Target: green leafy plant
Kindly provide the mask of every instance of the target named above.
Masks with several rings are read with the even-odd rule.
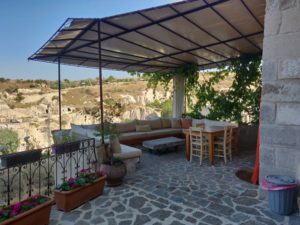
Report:
[[[75,142],[77,139],[77,135],[75,133],[68,131],[62,131],[61,134],[61,136],[57,137],[59,136],[54,136],[54,144],[61,144]]]
[[[11,153],[16,152],[18,148],[20,143],[18,135],[19,134],[11,129],[5,128],[0,128],[0,145],[5,146],[0,153],[0,155],[8,154]]]
[[[147,103],[146,106],[152,108],[153,108],[161,110],[161,117],[164,118],[168,118],[172,117],[172,101],[173,100],[169,99],[162,101],[160,101],[157,99],[150,103]]]
[[[244,123],[243,118],[244,113],[250,117],[250,123],[257,123],[259,119],[259,105],[261,93],[261,56],[245,56],[238,59],[232,60],[230,64],[220,66],[216,71],[208,73],[208,79],[203,82],[198,84],[195,95],[196,95],[197,101],[195,105],[193,105],[192,110],[186,115],[188,115],[194,118],[206,118],[216,120],[225,120],[234,121],[240,124]],[[227,90],[218,90],[214,87],[222,81],[226,79],[231,74],[235,75],[231,87]],[[209,108],[209,111],[208,115],[204,115],[200,112],[205,108]]]
[[[102,171],[101,171],[98,173],[91,173],[89,169],[83,169],[79,172],[78,177],[75,178],[71,177],[66,181],[61,184],[57,189],[61,191],[69,191],[73,189],[81,187],[94,182],[94,181],[100,177],[106,176],[104,175],[106,174]]]
[[[15,203],[15,204],[8,206],[1,206],[0,209],[0,223],[4,221],[14,217],[27,211],[36,207],[41,204],[48,202],[50,200],[49,198],[37,195],[35,195],[23,201]]]
[[[162,85],[166,91],[169,91],[170,84],[173,79],[176,75],[180,75],[185,77],[185,81],[186,87],[185,93],[188,99],[188,103],[192,102],[191,101],[191,96],[192,96],[194,92],[194,88],[198,82],[198,70],[199,70],[197,65],[192,63],[188,63],[183,65],[174,71],[166,72],[144,73],[132,72],[129,74],[136,76],[141,77],[148,80],[148,82],[147,87],[153,89],[154,95],[158,85]]]

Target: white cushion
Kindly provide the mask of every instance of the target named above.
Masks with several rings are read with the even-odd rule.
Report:
[[[114,157],[119,158],[125,160],[127,159],[140,157],[142,155],[142,151],[139,149],[125,145],[121,145],[121,153],[114,153]]]

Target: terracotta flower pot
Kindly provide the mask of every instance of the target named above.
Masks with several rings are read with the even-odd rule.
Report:
[[[106,179],[106,175],[102,177],[97,179],[94,182],[84,186],[77,188],[74,189],[70,191],[59,191],[57,190],[54,192],[55,196],[55,201],[58,209],[64,211],[64,212],[68,212],[75,208],[76,208],[86,202],[102,194],[104,189]]]
[[[102,164],[100,170],[105,172],[104,173],[106,174],[107,178],[107,185],[110,186],[117,186],[121,185],[125,176],[127,172],[125,163],[118,165]]]
[[[0,223],[0,225],[48,225],[49,223],[50,214],[53,201],[52,199],[48,199],[50,200],[33,208],[27,211],[9,219],[4,221]],[[24,202],[27,200],[23,201]]]

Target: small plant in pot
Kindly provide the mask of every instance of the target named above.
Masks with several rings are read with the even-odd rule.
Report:
[[[121,149],[118,137],[119,137],[116,127],[114,124],[108,123],[106,122],[105,126],[104,133],[105,138],[109,140],[109,145],[106,152],[105,152],[103,161],[101,165],[100,170],[104,171],[107,177],[107,185],[110,186],[117,186],[121,185],[125,176],[127,172],[125,163],[120,159],[116,157],[114,157],[114,153],[120,153]]]
[[[83,169],[77,174],[79,175],[75,178],[70,177],[69,179],[65,181],[54,191],[55,201],[58,209],[63,211],[68,212],[72,210],[94,198],[102,194],[104,189],[106,177],[104,172],[102,171],[94,173],[91,172],[90,169]]]
[[[0,206],[0,225],[23,225],[27,224],[44,225],[49,223],[50,214],[52,205],[53,204],[53,200],[45,196],[35,195],[24,200],[8,206]]]
[[[81,142],[77,141],[77,135],[72,132],[68,130],[65,130],[61,131],[57,131],[53,132],[53,136],[54,144],[52,147],[52,150],[53,154],[59,154],[70,153],[76,151],[80,149],[80,143]]]

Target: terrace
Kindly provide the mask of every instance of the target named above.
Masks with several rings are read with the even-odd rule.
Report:
[[[235,176],[235,172],[242,167],[253,167],[255,156],[252,151],[245,151],[235,157],[231,163],[224,165],[223,161],[217,161],[215,166],[211,167],[206,163],[200,167],[198,161],[191,163],[185,163],[183,148],[182,150],[161,155],[150,154],[146,151],[143,152],[142,160],[138,167],[137,171],[134,175],[127,178],[122,186],[111,188],[106,188],[102,196],[91,201],[68,213],[57,211],[55,205],[52,210],[51,219],[50,224],[65,225],[74,224],[78,225],[93,224],[132,224],[136,225],[149,224],[170,224],[175,225],[186,224],[216,225],[235,224],[247,224],[251,225],[260,224],[297,224],[297,216],[286,217],[273,214],[268,210],[267,202],[258,198],[258,186],[250,184],[239,179]]]
[[[99,68],[101,126],[102,132],[96,141],[104,145],[104,127],[102,77],[102,68],[130,71],[162,73],[170,72],[186,63],[194,63],[200,70],[214,68],[221,63],[225,63],[248,54],[259,55],[264,51],[263,91],[262,95],[260,129],[260,161],[255,157],[255,148],[248,150],[240,147],[238,153],[233,156],[233,161],[225,165],[222,160],[216,160],[214,165],[205,161],[201,167],[197,161],[186,162],[183,149],[161,155],[150,154],[140,146],[134,146],[143,150],[143,155],[135,173],[126,177],[122,185],[114,188],[107,186],[101,196],[68,213],[63,213],[52,207],[50,224],[68,225],[101,224],[207,224],[219,225],[236,224],[288,224],[292,225],[299,224],[300,218],[298,214],[290,216],[281,216],[271,213],[259,187],[238,179],[235,174],[241,168],[252,168],[257,159],[261,182],[265,175],[273,173],[290,175],[299,179],[299,142],[298,138],[299,124],[298,113],[299,103],[299,46],[296,42],[300,30],[290,15],[298,15],[299,7],[294,1],[282,1],[278,4],[267,0],[267,8],[264,1],[223,1],[190,0],[122,15],[99,19],[68,19],[46,44],[28,59],[32,60],[58,63],[58,81],[61,77],[60,68],[61,64]],[[43,163],[55,162],[53,165],[63,164],[61,178],[66,179],[71,175],[66,173],[65,157],[75,158],[76,154],[84,154],[85,148],[92,152],[86,162],[77,162],[75,170],[86,169],[85,163],[89,164],[89,170],[102,160],[95,157],[95,139],[91,139],[93,143],[81,148],[74,153],[66,153],[63,158],[50,155],[50,147],[47,151],[47,158],[33,163],[39,169]],[[175,76],[174,81],[173,117],[181,117],[184,108],[185,96],[185,84],[183,76]],[[56,173],[52,182],[48,165],[48,180],[46,193],[50,195],[55,187],[58,178]],[[1,193],[8,195],[5,200],[9,203],[13,190],[8,184],[8,190]],[[27,166],[11,170],[21,177],[21,170],[31,168]],[[28,180],[29,191],[24,193],[31,195],[31,185],[37,185],[37,181]],[[59,87],[60,125],[61,130],[61,91]],[[10,171],[3,170],[0,174],[10,177]],[[277,13],[285,15],[278,22]],[[287,40],[297,44],[291,47]],[[44,176],[39,174],[39,181]],[[18,193],[15,197],[21,199]]]

